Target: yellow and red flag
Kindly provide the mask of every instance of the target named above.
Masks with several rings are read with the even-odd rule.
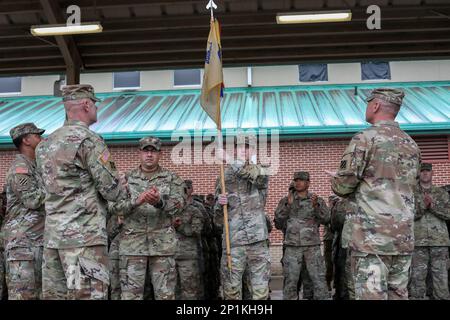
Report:
[[[217,125],[220,129],[221,124],[220,115],[220,99],[223,95],[223,87],[222,52],[220,40],[220,26],[217,19],[212,19],[210,23],[210,31],[207,44],[203,81],[200,100],[200,104],[205,111]]]

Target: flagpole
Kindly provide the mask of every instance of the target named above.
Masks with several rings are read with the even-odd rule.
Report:
[[[229,232],[228,215],[228,206],[226,203],[223,207],[223,218],[225,233],[226,254],[227,258],[227,266],[231,277],[232,264],[231,255],[230,236]],[[220,143],[220,150],[223,150],[223,143],[221,125],[220,101],[220,90],[219,90],[217,102],[217,110],[219,110],[218,119],[218,124],[217,128],[218,132],[218,140]],[[222,194],[226,194],[225,178],[224,171],[224,167],[223,160],[221,160],[220,165],[220,174],[221,186]]]
[[[223,214],[225,234],[226,251],[227,261],[227,266],[230,273],[230,279],[231,277],[232,264],[231,255],[230,236],[228,220],[228,206],[226,203],[223,207]],[[221,127],[221,117],[220,106],[221,90],[218,90],[218,95],[216,105],[216,110],[218,110],[217,119],[215,119],[217,124],[218,138],[218,142],[220,142],[220,150],[223,151],[223,143]],[[224,168],[223,159],[221,159],[220,164],[220,174],[221,186],[222,194],[226,194],[225,177],[224,172]],[[210,8],[211,16],[211,24],[215,23],[214,15],[214,11],[217,7],[213,0],[209,0],[208,4],[206,8]],[[220,37],[215,37],[218,39]]]

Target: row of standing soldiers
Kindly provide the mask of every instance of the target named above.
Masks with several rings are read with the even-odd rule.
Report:
[[[120,176],[104,140],[89,128],[97,119],[97,97],[89,84],[64,87],[63,98],[67,119],[63,126],[42,140],[43,131],[30,122],[11,129],[10,134],[19,152],[8,172],[6,180],[6,218],[2,230],[5,253],[8,293],[10,299],[107,299],[110,287],[112,297],[124,299],[216,298],[220,291],[224,299],[241,299],[246,296],[252,299],[269,299],[270,262],[269,243],[270,224],[264,211],[268,191],[269,173],[263,166],[250,163],[249,142],[244,142],[245,147],[237,150],[238,159],[226,167],[224,174],[225,191],[217,181],[212,213],[194,199],[192,185],[158,164],[162,156],[161,141],[155,137],[145,137],[139,141],[139,166]],[[296,172],[287,196],[280,200],[275,213],[275,226],[284,233],[283,269],[284,273],[283,295],[285,299],[297,299],[300,275],[304,266],[310,276],[314,299],[330,299],[330,294],[325,282],[324,261],[320,251],[319,224],[331,224],[332,229],[339,230],[339,220],[343,220],[341,237],[336,256],[348,255],[336,263],[336,269],[352,269],[335,283],[350,283],[347,290],[354,291],[355,299],[408,299],[408,281],[412,298],[422,298],[426,270],[430,269],[434,297],[448,299],[447,269],[449,240],[445,221],[450,219],[448,195],[431,185],[431,165],[421,162],[420,152],[414,140],[401,130],[394,120],[400,108],[404,93],[393,89],[375,89],[367,100],[366,119],[373,126],[355,135],[344,154],[337,172],[330,172],[333,193],[345,199],[333,205],[332,212],[343,212],[343,216],[333,215],[324,200],[309,191],[309,172]],[[224,251],[223,218],[227,204],[231,252]],[[218,260],[219,244],[216,240],[219,233],[222,237],[220,268]],[[215,279],[203,278],[202,274],[207,268]],[[227,268],[228,257],[232,263],[232,269]]]

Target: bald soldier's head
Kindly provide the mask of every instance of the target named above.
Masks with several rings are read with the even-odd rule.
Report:
[[[68,121],[69,120],[74,120],[81,121],[85,123],[89,126],[93,124],[97,121],[97,109],[96,102],[101,101],[95,96],[93,87],[89,85],[82,85],[71,85],[63,87],[63,97],[64,105]]]

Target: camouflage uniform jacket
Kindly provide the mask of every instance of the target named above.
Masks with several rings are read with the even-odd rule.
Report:
[[[321,241],[320,240],[319,228],[320,224],[328,224],[330,221],[330,212],[324,200],[320,197],[318,199],[318,209],[313,209],[311,198],[312,193],[308,193],[306,197],[302,197],[295,191],[292,204],[288,204],[288,197],[285,197],[280,200],[275,212],[275,219],[274,219],[276,228],[280,230],[285,230],[285,235],[283,244],[287,246],[309,246],[320,245]]]
[[[181,224],[176,228],[177,246],[175,258],[178,259],[197,259],[200,257],[201,239],[200,240],[203,227],[203,222],[204,218],[202,213],[196,205],[192,204],[188,204],[182,211],[181,213],[177,215],[181,220]]]
[[[34,161],[21,154],[17,154],[16,158],[12,163],[7,174],[6,181],[7,211],[4,227],[4,239],[7,250],[17,247],[42,246],[43,244],[45,213],[44,205],[45,195],[41,179],[36,170],[36,165]]]
[[[126,173],[126,178],[128,183],[129,197],[116,203],[112,211],[121,211],[124,216],[124,220],[121,234],[119,251],[120,255],[161,256],[175,256],[177,244],[175,230],[172,224],[172,220],[174,215],[180,212],[185,203],[184,182],[175,174],[161,167],[149,177],[139,167]],[[140,194],[154,186],[159,190],[162,202],[162,206],[158,208],[147,203],[141,205],[136,207],[136,201]]]
[[[99,135],[89,129],[87,125],[80,121],[67,121],[64,126],[58,129],[38,145],[36,152],[37,160],[37,167],[42,176],[46,194],[46,201],[45,205],[46,213],[44,245],[49,248],[60,249],[99,245],[107,245],[106,219],[107,215],[107,201],[116,201],[124,196],[125,192],[119,181],[119,177],[105,142]]]
[[[232,247],[246,245],[266,240],[268,239],[268,233],[264,209],[268,184],[268,176],[264,168],[259,165],[248,164],[240,168],[233,165],[225,167],[225,186],[228,197],[228,217],[230,237],[230,244]],[[214,222],[218,228],[223,228],[223,207],[217,202],[215,206]],[[220,180],[218,179],[216,183],[216,200],[220,192]],[[225,249],[225,238],[223,237],[222,244]]]
[[[420,185],[416,190],[416,220],[414,223],[415,246],[450,246],[450,242],[446,222],[450,220],[450,206],[448,194],[441,187],[432,186],[428,193],[432,196],[434,207],[430,209],[427,209],[424,202],[424,195],[425,191]]]
[[[398,123],[393,121],[381,121],[357,134],[353,137],[342,158],[339,169],[332,179],[332,189],[338,195],[344,197],[352,195],[356,198],[357,212],[352,217],[352,234],[350,248],[355,251],[374,254],[391,255],[408,255],[412,253],[414,246],[413,221],[414,217],[414,189],[417,183],[420,161],[420,150],[412,138],[400,129]]]

